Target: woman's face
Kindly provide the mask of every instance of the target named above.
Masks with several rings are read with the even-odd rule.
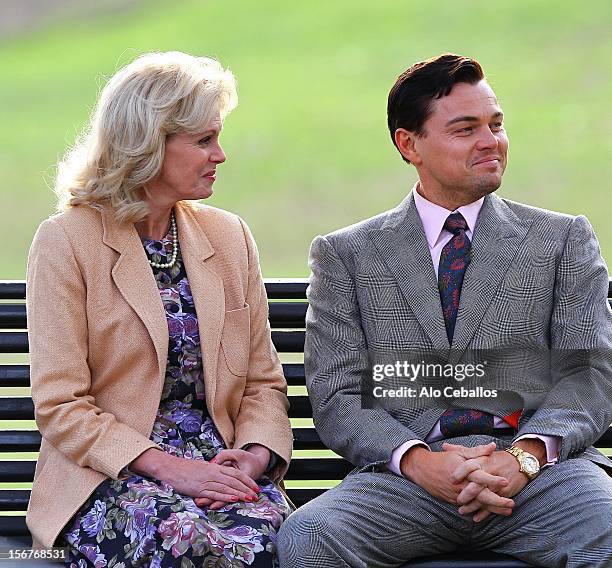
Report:
[[[219,143],[219,137],[222,126],[221,120],[218,115],[203,131],[196,134],[179,133],[168,136],[166,142],[164,158],[161,170],[154,180],[148,183],[144,189],[145,199],[153,206],[171,206],[179,200],[194,200],[205,199],[211,196],[213,192],[213,185],[216,178],[216,167],[225,161],[226,157]]]

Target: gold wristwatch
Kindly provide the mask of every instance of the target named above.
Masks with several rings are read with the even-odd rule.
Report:
[[[540,473],[540,467],[538,459],[530,453],[516,446],[512,446],[504,450],[515,457],[519,463],[520,468],[519,471],[525,474],[530,481],[536,478]]]

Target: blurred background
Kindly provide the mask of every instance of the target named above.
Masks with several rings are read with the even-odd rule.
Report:
[[[392,145],[386,127],[386,97],[397,76],[411,63],[449,50],[479,59],[505,111],[510,142],[510,161],[500,194],[510,199],[573,214],[585,214],[593,224],[608,262],[612,261],[612,224],[609,220],[612,177],[612,4],[607,0],[574,1],[524,0],[503,3],[478,0],[428,2],[409,0],[283,2],[276,0],[210,2],[203,0],[148,1],[4,0],[0,1],[0,237],[3,244],[1,279],[23,279],[28,248],[37,225],[53,212],[55,164],[83,126],[107,77],[139,54],[151,50],[178,50],[216,57],[238,77],[240,106],[227,118],[221,140],[229,159],[219,169],[211,204],[240,214],[251,227],[259,245],[264,277],[308,276],[307,255],[311,238],[395,206],[406,195],[416,178],[414,170],[403,162]]]

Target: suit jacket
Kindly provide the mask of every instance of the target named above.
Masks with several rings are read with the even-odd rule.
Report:
[[[360,468],[388,462],[394,449],[410,439],[424,439],[449,405],[483,409],[503,417],[523,406],[518,433],[560,436],[560,460],[582,456],[611,468],[612,462],[591,446],[612,423],[612,316],[607,300],[608,276],[594,233],[586,219],[547,211],[487,195],[478,218],[472,242],[472,259],[465,273],[452,347],[447,338],[435,273],[421,221],[411,193],[397,208],[313,241],[310,259],[312,274],[308,291],[309,307],[306,324],[305,368],[315,425],[324,443]],[[529,372],[502,374],[499,380],[505,397],[467,401],[433,398],[390,408],[362,409],[361,383],[374,352],[394,354],[409,351],[446,351],[449,362],[458,363],[477,350],[514,354],[527,352],[556,359],[552,382],[546,386]]]
[[[165,375],[168,343],[168,328],[162,302],[142,244],[133,224],[119,225],[109,211],[80,206],[44,221],[36,233],[29,256],[27,279],[27,304],[31,361],[31,383],[37,423],[43,437],[26,521],[37,545],[52,546],[60,530],[104,479],[114,477],[143,451],[156,445],[149,439],[160,400]],[[270,334],[267,299],[254,241],[244,222],[236,215],[210,207],[179,202],[175,208],[180,245],[197,313],[201,343],[207,407],[227,447],[239,448],[251,443],[263,444],[281,457],[271,476],[278,480],[286,470],[292,447],[292,434],[287,412],[286,382]]]

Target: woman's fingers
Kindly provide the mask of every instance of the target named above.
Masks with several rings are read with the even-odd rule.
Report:
[[[259,485],[245,473],[239,469],[234,468],[224,467],[222,472],[228,477],[232,478],[241,485],[237,486],[239,487],[243,485],[249,490],[259,493]],[[232,486],[236,486],[235,484]]]
[[[202,508],[205,507],[212,509],[217,509],[228,504],[228,502],[218,500],[216,501],[210,498],[197,498],[193,500],[197,506]]]
[[[215,491],[224,494],[230,495],[237,498],[234,501],[240,500],[251,501],[258,497],[250,490],[246,487],[246,491],[242,489],[239,489],[229,484],[222,481],[211,481],[204,484],[201,491]]]
[[[202,489],[198,498],[208,499],[212,502],[217,501],[222,501],[230,503],[234,503],[240,500],[240,499],[237,495],[220,491],[211,488],[209,489]]]

